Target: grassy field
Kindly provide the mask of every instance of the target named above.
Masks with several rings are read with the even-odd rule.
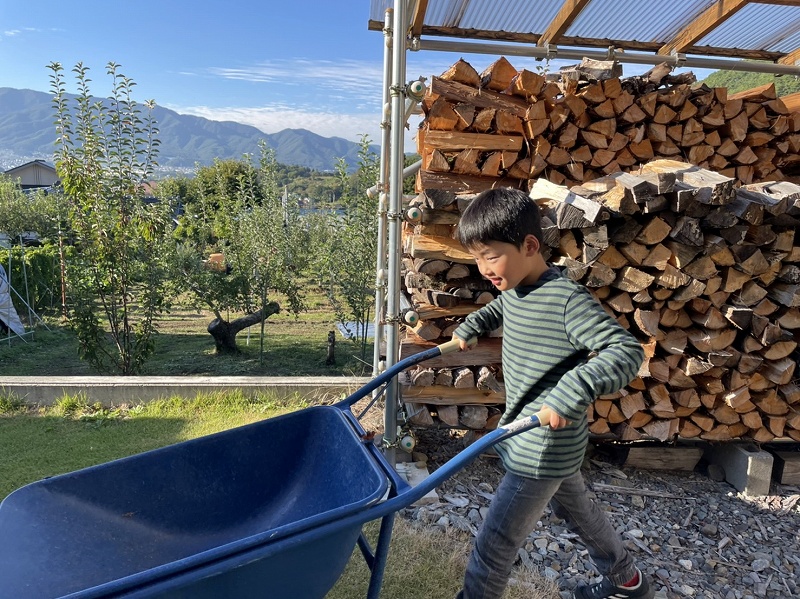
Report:
[[[236,356],[216,355],[212,336],[205,330],[214,317],[213,313],[180,306],[158,320],[159,332],[155,340],[155,353],[147,362],[142,374],[153,376],[183,375],[254,376],[361,376],[372,371],[372,346],[368,347],[362,362],[360,346],[336,333],[336,365],[325,365],[328,332],[336,329],[335,319],[322,297],[310,297],[311,308],[297,318],[285,312],[272,316],[265,322],[265,354],[261,365],[259,325],[243,331],[237,336],[238,346],[242,353]],[[40,326],[35,329],[33,337],[24,340],[0,337],[0,376],[62,376],[106,374],[94,372],[89,365],[79,359],[77,342],[70,330],[56,320],[47,324],[50,330]],[[230,320],[237,315],[225,315]]]
[[[65,396],[50,407],[25,406],[11,398],[0,395],[0,497],[29,482],[212,433],[306,407],[305,403],[294,398],[278,399],[263,394],[248,398],[239,392],[202,394],[192,399],[171,398],[151,401],[145,404],[110,408],[87,404],[81,397]]]

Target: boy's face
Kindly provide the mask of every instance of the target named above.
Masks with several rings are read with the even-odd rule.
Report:
[[[503,291],[511,289],[521,285],[530,285],[536,282],[541,274],[539,266],[539,241],[532,235],[528,235],[522,245],[518,247],[510,243],[495,241],[470,247],[468,251],[475,259],[481,275],[488,279],[498,290]]]

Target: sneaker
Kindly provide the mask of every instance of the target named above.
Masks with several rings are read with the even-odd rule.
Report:
[[[573,595],[574,599],[653,599],[655,594],[646,577],[637,569],[639,576],[639,582],[637,586],[633,587],[624,587],[616,586],[606,578],[602,578],[600,582],[590,585],[586,585],[575,588]]]

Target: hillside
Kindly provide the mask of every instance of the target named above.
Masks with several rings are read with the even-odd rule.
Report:
[[[740,72],[732,71],[716,71],[707,77],[704,82],[712,87],[727,87],[730,94],[736,93],[769,83],[774,83],[778,96],[784,96],[793,93],[800,92],[800,79],[792,76],[778,76],[761,73]]]
[[[163,167],[178,169],[192,169],[196,164],[209,165],[216,159],[239,159],[245,154],[258,155],[258,142],[263,139],[275,151],[277,162],[288,165],[303,166],[322,171],[334,170],[338,158],[344,158],[350,166],[357,164],[358,144],[341,138],[327,138],[303,129],[288,129],[272,134],[267,134],[254,127],[233,122],[214,121],[200,117],[185,115],[157,106],[154,113],[160,132],[159,164]],[[54,113],[51,103],[52,96],[48,93],[0,87],[0,171],[37,157],[51,161],[55,142]]]

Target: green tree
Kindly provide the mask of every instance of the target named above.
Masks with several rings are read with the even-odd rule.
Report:
[[[61,308],[61,295],[60,250],[57,245],[47,242],[39,247],[12,247],[10,251],[10,267],[7,274],[22,297],[12,293],[12,299],[18,312],[23,315],[28,308],[39,314],[57,307]],[[67,246],[66,251],[67,257],[71,257],[73,248]],[[7,269],[9,264],[3,264]]]
[[[414,195],[416,192],[416,177],[406,177],[403,182],[403,193],[407,195]],[[404,168],[412,165],[422,160],[419,154],[414,153],[412,154],[406,154],[404,158]]]
[[[296,202],[289,202],[277,184],[278,167],[272,151],[262,144],[260,157],[257,167],[248,160],[235,167],[226,160],[198,170],[198,185],[192,191],[195,195],[193,206],[180,218],[182,230],[189,231],[185,221],[191,220],[194,228],[191,241],[181,243],[177,256],[180,276],[199,303],[207,305],[216,316],[207,329],[214,338],[218,353],[237,353],[236,336],[242,329],[261,323],[261,356],[264,349],[264,321],[280,310],[280,305],[270,298],[277,292],[285,297],[290,312],[297,314],[304,308],[300,280],[306,268],[310,251],[309,233]],[[214,252],[223,253],[225,262],[224,269],[215,268],[207,259]],[[244,312],[244,315],[229,322],[222,314],[227,311]],[[202,181],[213,182],[210,186],[203,185]],[[171,189],[168,184],[163,191]]]
[[[295,192],[311,199],[317,207],[326,206],[330,206],[338,202],[341,192],[337,175],[331,174],[318,174],[307,179],[303,185],[296,186],[297,192]]]
[[[227,237],[233,199],[240,195],[243,181],[252,180],[257,176],[257,169],[248,161],[215,159],[212,165],[197,167],[193,177],[168,178],[158,183],[161,196],[174,198],[179,202],[183,215],[175,232],[176,238],[188,240],[203,245],[214,244],[218,239]],[[257,188],[250,191],[254,194],[253,202],[257,203],[261,201],[261,190]]]
[[[18,240],[19,236],[25,232],[32,231],[36,233],[41,237],[53,237],[57,234],[59,217],[58,194],[49,193],[39,190],[32,193],[27,193],[22,190],[18,182],[5,175],[0,174],[0,232],[7,234],[12,241]]]
[[[94,99],[90,92],[88,70],[81,62],[73,69],[79,93],[73,98],[67,96],[64,72],[60,63],[49,64],[57,133],[56,168],[63,185],[70,226],[78,250],[67,265],[67,317],[78,338],[81,356],[101,371],[113,370],[127,375],[137,373],[152,352],[156,317],[164,308],[166,239],[170,222],[170,208],[164,203],[143,202],[144,186],[155,167],[158,144],[156,124],[152,117],[153,102],[149,101],[142,107],[131,98],[135,82],[120,73],[118,65],[110,61],[106,71],[112,81],[112,94],[106,101]]]
[[[342,210],[327,213],[323,218],[317,218],[316,237],[320,239],[318,245],[327,249],[317,255],[315,267],[334,309],[338,321],[351,327],[349,331],[350,338],[361,346],[362,360],[365,359],[368,338],[367,334],[370,315],[374,302],[375,266],[377,250],[377,197],[369,197],[367,191],[377,180],[379,165],[378,156],[371,152],[369,138],[362,135],[358,168],[354,174],[349,174],[344,159],[337,163],[337,173],[341,193],[338,203]]]
[[[732,94],[770,83],[775,85],[777,96],[783,96],[800,91],[800,78],[789,76],[779,76],[763,73],[742,72],[721,70],[710,74],[703,82],[712,87],[724,87],[728,89],[728,93]]]

